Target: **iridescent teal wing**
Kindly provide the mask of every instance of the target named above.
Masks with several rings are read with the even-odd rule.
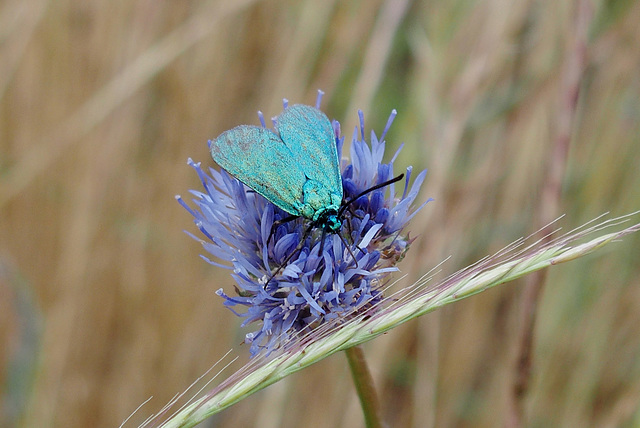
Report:
[[[319,110],[310,106],[297,104],[287,108],[278,116],[276,126],[282,140],[293,154],[297,164],[307,177],[317,181],[323,185],[331,194],[338,195],[341,201],[343,194],[343,190],[334,131],[331,123],[325,114]]]
[[[275,133],[268,129],[255,126],[242,125],[223,133],[210,143],[211,155],[215,162],[232,175],[285,211],[293,215],[302,215],[299,209],[303,193],[303,186],[306,181],[305,173],[299,165],[299,160]]]

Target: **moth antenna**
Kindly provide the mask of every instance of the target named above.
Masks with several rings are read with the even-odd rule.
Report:
[[[359,198],[371,192],[391,184],[401,180],[404,176],[404,173],[403,173],[391,179],[367,189],[362,192],[349,200],[343,204],[340,208],[338,212],[338,217],[341,217],[347,207],[354,202]]]

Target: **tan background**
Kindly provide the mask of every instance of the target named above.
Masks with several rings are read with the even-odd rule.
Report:
[[[430,168],[421,199],[435,198],[409,228],[420,237],[401,269],[413,279],[451,254],[444,273],[454,271],[535,230],[547,204],[540,202],[542,185],[557,140],[570,135],[570,146],[557,214],[568,213],[561,224],[567,231],[605,211],[618,215],[640,209],[640,2],[631,1],[314,1],[86,1],[6,0],[0,4],[0,355],[2,389],[1,426],[52,427],[116,426],[149,396],[155,396],[129,423],[133,427],[186,387],[233,346],[241,364],[248,357],[239,323],[213,292],[221,286],[232,293],[231,277],[200,260],[200,246],[181,231],[195,229],[189,216],[173,198],[201,185],[185,161],[189,157],[212,166],[205,141],[240,123],[258,123],[255,111],[261,108],[267,117],[278,114],[282,98],[312,104],[318,87],[326,91],[324,109],[350,136],[361,108],[369,125],[380,132],[392,107],[400,113],[387,138],[391,149],[405,141],[396,169],[412,164],[417,169]],[[526,407],[530,426],[633,426],[640,421],[640,237],[632,236],[600,253],[551,270],[539,310],[533,353],[535,362]],[[490,427],[505,425],[519,326],[521,282],[498,288],[412,322],[365,346],[380,389],[386,418],[393,426]],[[363,424],[343,355],[336,355],[249,398],[211,419],[208,426],[313,427],[351,427]],[[571,81],[581,77],[576,111],[571,109]],[[585,63],[573,63],[584,43]]]

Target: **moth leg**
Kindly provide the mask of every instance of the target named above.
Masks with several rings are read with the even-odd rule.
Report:
[[[270,277],[267,281],[264,286],[266,287],[270,281],[282,271],[282,270],[293,257],[297,253],[301,250],[306,240],[312,231],[313,225],[310,225],[305,231],[305,232],[297,247],[290,253],[284,261],[280,264],[276,270]],[[293,217],[296,218],[298,217]]]
[[[356,248],[362,252],[363,253],[365,253],[364,249],[357,245],[355,240],[352,235],[353,231],[353,227],[351,222],[351,218],[354,217],[358,218],[362,220],[364,217],[357,215],[358,214],[353,211],[353,209],[351,205],[347,210],[350,215],[348,216],[344,216],[344,220],[345,219],[347,223],[347,227],[349,231],[348,235],[350,238],[352,244],[356,246]],[[357,262],[356,260],[356,264],[357,266]]]
[[[268,244],[273,236],[274,236],[275,232],[280,225],[285,224],[298,218],[300,216],[293,215],[291,215],[283,219],[274,221],[271,228],[269,236],[265,245],[269,245]]]

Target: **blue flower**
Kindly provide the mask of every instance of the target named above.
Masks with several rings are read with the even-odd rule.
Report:
[[[225,172],[209,168],[208,174],[196,163],[189,159],[188,163],[199,176],[205,191],[192,191],[194,209],[177,195],[177,200],[193,217],[202,239],[191,234],[217,261],[201,256],[210,264],[230,269],[237,288],[232,296],[219,289],[217,293],[232,312],[243,319],[242,326],[256,323],[258,329],[246,335],[245,342],[249,343],[252,356],[286,346],[289,340],[335,318],[361,313],[382,300],[383,279],[396,269],[395,264],[402,259],[412,240],[402,232],[407,223],[426,202],[417,209],[411,209],[427,171],[420,172],[409,188],[412,167],[407,168],[401,195],[396,194],[395,185],[391,184],[360,197],[345,210],[340,234],[324,234],[320,228],[314,230],[300,243],[310,222],[302,217],[276,226],[273,236],[269,240],[273,224],[290,216]],[[387,163],[383,162],[385,147],[384,136],[397,114],[394,109],[380,138],[372,131],[369,144],[365,141],[364,116],[359,112],[360,130],[355,129],[350,150],[351,163],[342,159],[341,168],[345,202],[366,190],[393,178],[393,163],[398,153]],[[341,159],[344,139],[341,135],[339,122],[333,121],[337,147]],[[286,266],[281,266],[293,252]]]

